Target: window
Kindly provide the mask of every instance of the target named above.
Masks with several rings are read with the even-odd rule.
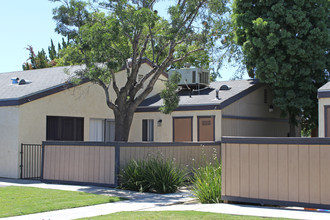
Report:
[[[105,120],[105,142],[110,142],[115,141],[115,121],[113,120]]]
[[[90,119],[89,134],[90,134],[89,141],[104,141],[104,120],[100,119]]]
[[[51,116],[47,116],[46,129],[46,140],[72,141],[83,141],[84,137],[84,120],[83,118],[75,117],[65,117]]]
[[[196,83],[196,71],[193,71],[192,74],[192,83]]]
[[[173,141],[176,142],[188,142],[193,141],[192,128],[192,121],[193,117],[174,117],[173,120]]]
[[[142,120],[142,141],[154,141],[154,120],[150,119],[146,119]]]
[[[100,119],[90,119],[90,126],[89,130],[90,135],[89,140],[92,141],[101,141],[110,142],[115,140],[115,124],[114,120]]]

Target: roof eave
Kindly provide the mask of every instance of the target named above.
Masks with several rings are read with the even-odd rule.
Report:
[[[80,83],[76,84],[72,83],[66,83],[60,84],[56,86],[51,87],[47,89],[32,93],[21,97],[8,99],[4,99],[0,100],[0,106],[16,106],[20,105],[39,99],[56,93],[81,85],[90,81],[91,80],[85,79],[83,79]]]

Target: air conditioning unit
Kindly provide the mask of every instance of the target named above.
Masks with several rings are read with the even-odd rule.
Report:
[[[184,68],[175,70],[170,70],[169,73],[169,78],[174,72],[178,72],[181,76],[181,81],[179,82],[179,86],[189,86],[194,87],[198,85],[200,87],[205,87],[209,85],[209,82],[210,74],[208,70],[206,70],[199,68],[194,68],[186,67],[188,68]]]

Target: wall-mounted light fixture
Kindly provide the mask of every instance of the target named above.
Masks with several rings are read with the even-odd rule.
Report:
[[[160,119],[157,121],[157,125],[160,126],[162,125],[162,119]]]
[[[273,112],[274,108],[273,105],[269,105],[269,112]]]

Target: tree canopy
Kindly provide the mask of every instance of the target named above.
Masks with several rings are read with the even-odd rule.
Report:
[[[201,67],[209,66],[210,60],[209,49],[219,37],[213,31],[214,25],[228,9],[226,0],[188,0],[168,1],[169,7],[168,11],[169,19],[165,19],[160,17],[154,7],[156,0],[136,0],[132,1],[124,0],[92,1],[93,3],[77,0],[50,0],[54,2],[62,2],[61,6],[54,9],[54,18],[57,22],[56,31],[64,36],[68,36],[71,40],[70,45],[64,51],[65,62],[85,63],[86,67],[84,71],[79,72],[80,76],[86,78],[99,85],[104,89],[107,105],[114,113],[116,134],[114,138],[118,141],[127,141],[134,112],[138,105],[149,95],[158,79],[168,68],[181,66],[186,58],[195,65]],[[148,59],[151,63],[152,68],[141,80],[137,79],[138,73],[144,59]],[[121,87],[118,86],[115,73],[123,68],[126,70],[127,79],[125,85]],[[109,89],[110,85],[114,92],[115,100],[110,99]]]
[[[273,103],[289,116],[289,121],[291,125],[290,133],[294,136],[294,125],[300,124],[305,128],[312,128],[317,126],[317,89],[329,80],[329,52],[330,38],[329,32],[330,28],[329,23],[329,0],[296,0],[292,1],[278,0],[257,1],[235,0],[233,6],[233,13],[232,17],[234,25],[236,44],[241,45],[244,55],[244,61],[250,77],[258,78],[262,82],[269,84],[273,89],[275,97]]]

